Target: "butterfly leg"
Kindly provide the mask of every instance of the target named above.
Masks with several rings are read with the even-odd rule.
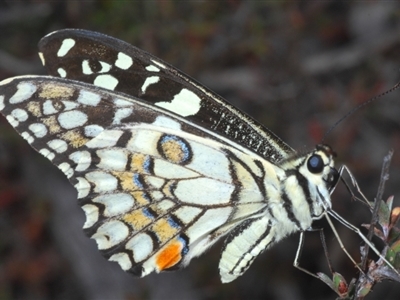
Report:
[[[299,261],[302,253],[304,242],[304,231],[301,231],[297,250],[295,258],[293,262],[293,266],[303,272],[307,274],[317,278],[320,279],[320,277],[319,276],[300,266],[300,262]],[[333,274],[333,270],[332,266],[328,252],[325,240],[325,236],[323,232],[323,228],[311,228],[307,231],[319,231],[320,235],[321,242],[323,246],[326,258],[327,258],[328,264],[331,271]]]
[[[348,252],[343,243],[339,235],[336,230],[336,229],[329,216],[325,211],[324,215],[328,222],[328,223],[332,230],[341,248],[344,252],[349,258],[352,262],[359,270],[360,272],[364,274],[363,270],[362,270],[358,264],[352,257]],[[338,219],[337,220],[347,227],[353,230],[354,229],[365,238],[362,234],[360,230],[351,224],[346,221],[334,212],[335,216],[339,216],[342,221]],[[333,212],[333,211],[329,211],[329,213]],[[346,224],[342,222],[343,221],[347,223]]]
[[[344,219],[338,214],[332,210],[331,210],[324,214],[333,231],[342,249],[355,265],[360,271],[364,274],[364,273],[359,266],[352,258],[345,248],[340,238],[337,233],[331,220],[328,215],[328,213],[337,220],[345,226],[359,235],[359,237],[381,258],[399,277],[400,275],[399,271],[395,269],[393,265],[384,257],[382,255],[376,248],[371,241],[368,240],[360,230],[360,229],[356,227]]]
[[[350,194],[352,198],[362,203],[367,205],[372,210],[372,206],[370,202],[367,198],[362,192],[354,176],[346,165],[342,165],[344,166],[341,166],[338,172],[341,180]],[[360,194],[361,198],[361,199],[355,195],[349,183],[345,180],[343,176],[343,175],[345,171],[348,175],[351,181],[352,186],[354,187],[356,191]]]

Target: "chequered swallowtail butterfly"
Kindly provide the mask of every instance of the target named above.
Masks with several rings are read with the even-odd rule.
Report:
[[[59,168],[76,188],[80,205],[86,214],[84,231],[97,242],[98,248],[105,257],[118,263],[122,269],[141,277],[153,272],[177,269],[187,265],[193,257],[197,257],[221,238],[225,237],[219,267],[222,282],[230,282],[245,272],[258,255],[291,233],[309,229],[313,221],[331,208],[330,191],[337,179],[337,172],[334,168],[333,153],[328,146],[320,145],[306,155],[299,155],[270,131],[228,103],[223,99],[165,62],[120,40],[90,31],[66,29],[49,34],[40,41],[40,58],[51,76],[25,76],[6,79],[0,83],[0,111],[29,144]]]

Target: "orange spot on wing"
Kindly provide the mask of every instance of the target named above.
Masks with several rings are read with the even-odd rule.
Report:
[[[182,258],[181,253],[182,249],[182,245],[183,244],[178,241],[173,241],[167,245],[158,255],[156,259],[156,263],[159,270],[161,271],[169,268],[172,267],[181,261]]]

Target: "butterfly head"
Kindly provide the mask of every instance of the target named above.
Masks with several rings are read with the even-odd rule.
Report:
[[[334,158],[336,155],[334,151],[327,145],[320,144],[315,147],[315,149],[305,154],[290,158],[283,162],[281,166],[285,171],[288,179],[287,182],[294,182],[293,186],[301,187],[301,190],[297,189],[293,189],[285,183],[285,190],[292,193],[292,198],[297,197],[301,194],[305,197],[310,205],[311,219],[319,219],[322,215],[324,211],[330,210],[332,206],[331,203],[330,194],[336,185],[339,177],[338,171],[334,167]]]
[[[319,144],[313,151],[308,154],[304,163],[300,166],[299,170],[308,180],[310,185],[314,187],[311,191],[314,190],[314,196],[313,198],[317,200],[317,205],[323,206],[324,210],[329,210],[331,207],[330,194],[338,182],[339,176],[338,171],[334,167],[334,158],[336,157],[336,153],[327,145]]]

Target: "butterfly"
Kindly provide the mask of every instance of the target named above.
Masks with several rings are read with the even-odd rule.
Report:
[[[192,258],[199,256],[221,238],[225,238],[219,265],[219,269],[222,282],[231,282],[244,273],[258,255],[292,233],[310,229],[313,221],[322,217],[331,207],[330,192],[338,180],[338,173],[334,166],[334,153],[328,145],[317,145],[315,149],[305,154],[297,153],[272,132],[185,74],[150,54],[115,38],[87,30],[65,29],[48,34],[39,43],[39,55],[50,76],[24,76],[6,79],[0,83],[0,111],[8,121],[33,148],[47,158],[65,174],[77,191],[78,202],[87,217],[83,227],[86,234],[95,240],[100,251],[107,259],[118,263],[122,269],[140,277],[156,272],[175,270],[188,265]]]

